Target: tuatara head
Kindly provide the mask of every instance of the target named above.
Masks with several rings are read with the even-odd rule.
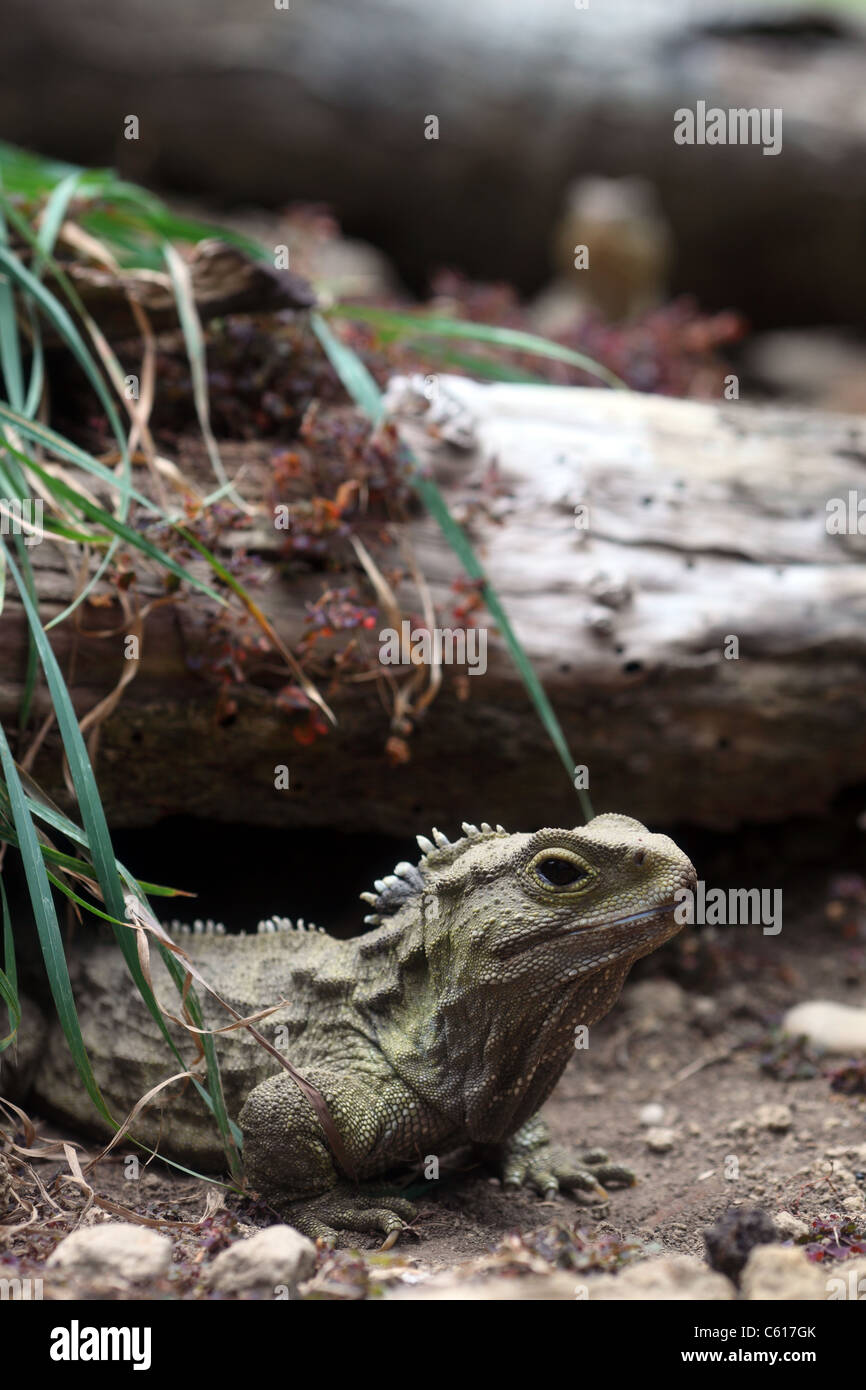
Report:
[[[509,834],[501,827],[463,825],[464,837],[452,844],[437,830],[432,841],[418,837],[424,855],[418,867],[403,863],[367,897],[376,909],[369,923],[405,920],[404,907],[421,916],[428,957],[441,968],[475,986],[484,982],[490,989],[523,976],[529,988],[581,979],[616,961],[629,965],[680,930],[673,916],[676,890],[694,886],[696,873],[690,861],[669,837],[652,833],[638,821],[619,814],[602,814],[583,827]]]

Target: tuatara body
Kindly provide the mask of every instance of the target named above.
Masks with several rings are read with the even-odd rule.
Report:
[[[692,864],[670,839],[623,815],[604,814],[582,828],[508,834],[501,828],[467,826],[454,844],[436,830],[431,841],[420,836],[420,863],[403,862],[368,895],[370,932],[345,942],[281,918],[262,923],[254,935],[231,935],[213,927],[181,942],[208,981],[245,1018],[283,999],[286,1003],[258,1027],[320,1092],[339,1132],[355,1182],[339,1172],[314,1105],[275,1059],[242,1029],[217,1037],[227,1111],[241,1126],[246,1183],[302,1231],[332,1239],[337,1230],[383,1231],[392,1239],[414,1210],[399,1196],[375,1194],[364,1182],[405,1163],[421,1163],[468,1144],[497,1153],[506,1185],[528,1184],[544,1194],[565,1187],[598,1192],[601,1184],[631,1177],[597,1153],[580,1159],[552,1146],[538,1113],[573,1053],[576,1027],[594,1023],[611,1009],[631,965],[678,932],[674,894],[695,884]],[[84,1037],[100,1085],[117,1119],[172,1071],[171,1056],[136,991],[117,947],[100,942],[81,951],[74,980]],[[132,1131],[162,1152],[199,1167],[224,1168],[216,1126],[188,1081],[162,1092]],[[94,1113],[61,1036],[46,1045],[35,1078],[34,1091],[56,1114],[92,1127]],[[154,951],[154,985],[159,999],[175,1010],[178,997]],[[208,1026],[224,1027],[227,1014],[212,1002],[205,1009]]]

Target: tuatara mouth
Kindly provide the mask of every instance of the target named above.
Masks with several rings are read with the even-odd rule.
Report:
[[[679,904],[672,902],[657,905],[634,914],[629,914],[581,927],[576,927],[559,934],[573,934],[624,925],[648,920],[654,917],[675,912],[674,911]]]
[[[502,956],[509,957],[535,949],[548,942],[561,940],[566,935],[584,934],[589,935],[608,930],[614,927],[649,921],[657,917],[671,915],[679,904],[673,901],[669,901],[638,912],[570,928],[558,928],[542,936],[534,938],[531,942],[511,943],[498,953]]]

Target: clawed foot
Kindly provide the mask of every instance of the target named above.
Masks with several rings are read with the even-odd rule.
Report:
[[[607,1154],[599,1150],[591,1150],[576,1156],[562,1147],[551,1143],[546,1125],[537,1119],[528,1122],[503,1146],[502,1175],[504,1187],[513,1189],[528,1185],[547,1198],[562,1190],[586,1192],[601,1201],[607,1198],[606,1186],[632,1186],[637,1181],[636,1176],[629,1168],[611,1162]]]
[[[321,1240],[330,1247],[354,1244],[341,1235],[346,1231],[384,1234],[383,1250],[390,1249],[396,1242],[400,1234],[416,1216],[416,1208],[408,1200],[386,1193],[357,1189],[349,1184],[342,1184],[319,1197],[286,1205],[283,1215],[290,1224],[313,1240]]]

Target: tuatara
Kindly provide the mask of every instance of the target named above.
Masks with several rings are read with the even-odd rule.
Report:
[[[320,1092],[336,1125],[355,1179],[371,1179],[405,1163],[421,1164],[467,1143],[497,1154],[506,1186],[528,1184],[543,1194],[563,1188],[598,1192],[604,1182],[628,1181],[632,1176],[597,1153],[578,1158],[553,1146],[537,1112],[556,1084],[574,1048],[575,1029],[601,1019],[616,1001],[630,966],[680,930],[673,914],[675,892],[694,884],[693,865],[670,839],[623,815],[603,814],[582,828],[508,834],[500,827],[466,825],[455,844],[435,829],[431,840],[418,836],[422,857],[417,866],[404,861],[368,895],[370,932],[345,942],[279,917],[260,924],[254,935],[232,935],[213,925],[182,943],[212,986],[245,1017],[284,998],[287,1003],[258,1026]],[[378,1193],[340,1174],[313,1104],[269,1053],[243,1030],[218,1036],[227,1112],[241,1125],[246,1182],[300,1230],[331,1239],[337,1230],[383,1231],[393,1239],[414,1210],[402,1197]],[[118,1119],[171,1071],[171,1059],[114,946],[99,942],[80,951],[75,982],[85,1041],[103,1092]],[[189,1082],[162,1092],[132,1131],[170,1156],[211,1169],[225,1166],[214,1122]],[[61,1036],[46,1045],[35,1078],[34,1091],[55,1113],[91,1126],[94,1114]],[[177,997],[154,951],[154,984],[159,998],[175,1009]],[[205,1007],[209,1026],[223,1027],[227,1015],[212,1002]]]

